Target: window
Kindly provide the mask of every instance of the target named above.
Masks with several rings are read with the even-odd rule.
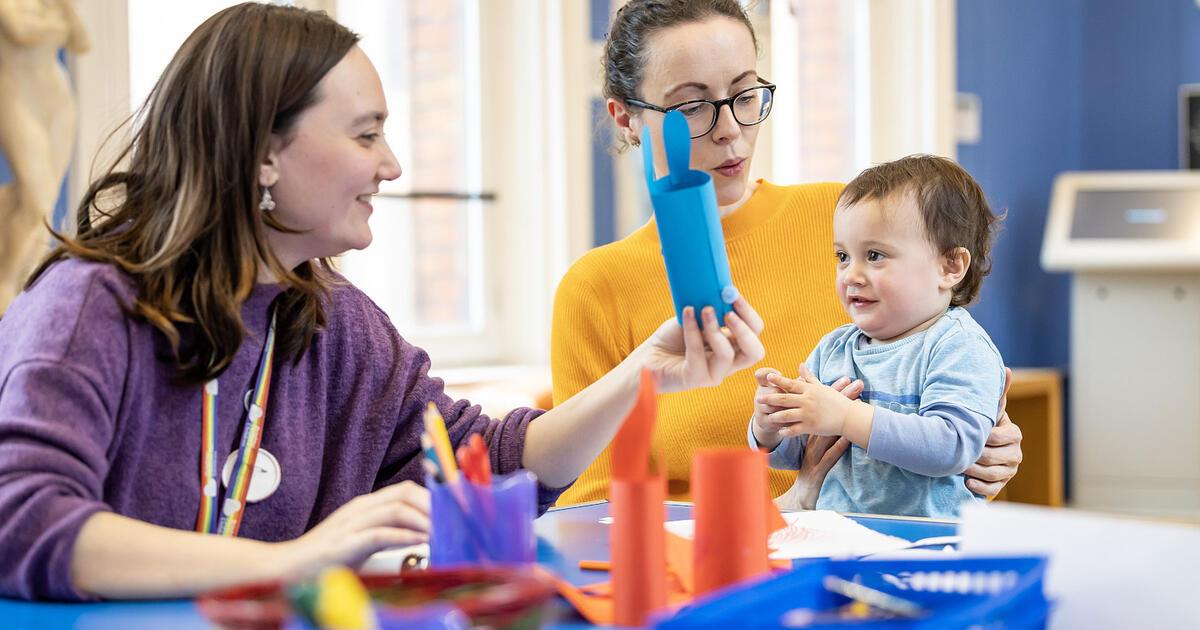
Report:
[[[171,58],[191,32],[208,18],[219,11],[233,5],[238,4],[237,0],[191,0],[185,3],[171,3],[158,0],[127,0],[128,22],[128,69],[129,101],[134,109],[141,106]]]
[[[294,4],[323,9],[363,36],[361,44],[378,69],[389,102],[388,140],[403,168],[401,179],[382,185],[372,223],[375,243],[365,251],[349,253],[337,262],[344,273],[385,309],[404,338],[427,349],[440,367],[547,363],[552,292],[568,261],[565,138],[561,90],[563,71],[560,3],[550,0],[522,0],[519,4],[473,0],[301,0]],[[137,0],[80,3],[81,18],[93,29],[94,51],[72,61],[80,105],[80,142],[70,190],[76,201],[93,175],[92,161],[108,134],[140,104],[179,45],[203,20],[234,1],[202,0],[184,4]]]
[[[769,48],[773,68],[769,76],[779,85],[779,95],[771,122],[775,138],[773,145],[774,175],[780,183],[797,183],[811,181],[846,181],[868,164],[869,143],[862,141],[870,137],[869,120],[864,102],[871,90],[862,77],[867,52],[862,36],[865,3],[840,0],[806,0],[771,3],[771,35]]]
[[[816,181],[847,181],[869,165],[919,152],[954,157],[953,127],[954,77],[954,4],[948,0],[779,0],[770,3],[770,76],[779,86],[772,122],[772,174],[781,183]]]
[[[428,350],[439,368],[487,364],[545,364],[548,354],[550,308],[555,284],[566,265],[563,136],[558,92],[561,78],[558,2],[499,3],[480,0],[338,0],[337,19],[363,36],[361,45],[377,66],[389,103],[388,139],[404,170],[402,178],[383,187],[373,219],[374,244],[364,251],[347,253],[340,263],[347,276],[379,303],[406,338]]]
[[[372,221],[374,243],[366,250],[346,253],[339,263],[345,274],[385,310],[403,334],[411,338],[438,341],[478,337],[491,327],[483,261],[491,244],[483,242],[491,194],[482,191],[481,112],[478,2],[474,0],[438,2],[390,2],[383,0],[350,0],[337,2],[338,20],[364,37],[360,45],[378,67],[391,113],[385,131],[405,174],[398,180],[383,183]]]

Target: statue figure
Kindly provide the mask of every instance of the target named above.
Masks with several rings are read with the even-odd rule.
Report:
[[[21,289],[24,281],[50,242],[42,223],[50,219],[74,148],[76,119],[75,104],[66,72],[59,61],[59,50],[64,47],[72,54],[84,53],[90,46],[88,36],[70,0],[0,0],[0,149],[10,164],[13,178],[8,185],[0,186],[0,315]]]

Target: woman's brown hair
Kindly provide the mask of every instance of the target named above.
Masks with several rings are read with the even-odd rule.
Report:
[[[602,96],[626,103],[630,99],[642,99],[641,88],[647,61],[647,47],[652,36],[660,31],[679,25],[703,21],[715,17],[725,17],[743,24],[749,31],[757,49],[758,43],[752,22],[739,0],[630,0],[616,12],[606,38],[602,61],[603,69]],[[620,140],[616,149],[623,150],[626,144]]]
[[[249,2],[218,12],[196,29],[178,50],[136,115],[132,137],[120,153],[114,166],[90,185],[78,208],[76,236],[55,235],[62,240],[29,279],[30,286],[52,263],[70,256],[112,264],[127,272],[136,282],[137,296],[130,313],[145,320],[166,336],[181,382],[199,383],[218,375],[228,366],[246,334],[240,308],[253,289],[263,264],[287,287],[276,304],[279,353],[297,360],[326,321],[321,299],[334,278],[328,260],[307,261],[293,270],[284,269],[267,245],[267,230],[292,231],[260,210],[259,167],[266,158],[271,134],[287,139],[301,113],[320,99],[318,84],[357,42],[359,37],[323,13],[296,8]]]

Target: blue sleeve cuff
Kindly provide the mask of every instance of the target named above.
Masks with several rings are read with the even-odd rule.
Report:
[[[804,439],[800,438],[784,438],[774,449],[768,452],[768,465],[772,468],[782,470],[799,470],[803,455]],[[762,449],[753,433],[753,417],[747,425],[747,439],[749,447],[754,450]]]

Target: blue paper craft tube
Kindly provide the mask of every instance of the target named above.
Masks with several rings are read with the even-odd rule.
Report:
[[[700,312],[704,306],[712,306],[721,325],[738,295],[732,281],[712,178],[708,173],[689,169],[691,140],[686,121],[681,113],[673,111],[666,115],[663,125],[664,146],[670,171],[666,177],[655,179],[652,142],[649,134],[643,126],[642,139],[643,162],[677,320],[682,324],[683,308],[690,305],[695,308],[697,323],[701,323]]]
[[[537,496],[536,477],[528,471],[519,471],[508,475],[495,477],[490,488],[462,480],[453,485],[437,482],[427,475],[426,484],[431,493],[432,529],[430,540],[430,566],[440,567],[468,565],[495,565],[530,564],[536,561],[536,537],[534,531],[534,520],[537,515]]]

